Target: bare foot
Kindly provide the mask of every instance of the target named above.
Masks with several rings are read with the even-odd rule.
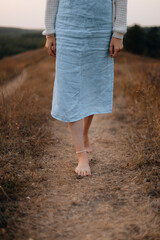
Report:
[[[88,162],[87,153],[85,152],[80,153],[76,154],[78,155],[78,164],[76,168],[75,167],[75,171],[78,175],[83,176],[87,176],[91,175],[91,170]]]
[[[84,146],[88,153],[91,152],[92,152],[92,147],[91,149],[88,137],[84,137]]]

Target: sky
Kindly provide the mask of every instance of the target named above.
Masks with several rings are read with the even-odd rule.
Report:
[[[44,20],[45,8],[46,0],[0,0],[0,26],[11,27],[15,27],[35,29],[44,29]],[[128,0],[127,11],[127,26],[131,26],[134,24],[138,24],[142,26],[160,26],[160,0]]]

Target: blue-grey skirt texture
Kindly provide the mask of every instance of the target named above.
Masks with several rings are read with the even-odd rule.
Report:
[[[55,22],[56,42],[56,53],[55,76],[54,82],[51,115],[52,117],[65,122],[71,122],[76,121],[93,114],[108,113],[112,112],[113,94],[114,70],[114,60],[109,55],[109,46],[112,34],[112,0],[59,0],[59,4]]]

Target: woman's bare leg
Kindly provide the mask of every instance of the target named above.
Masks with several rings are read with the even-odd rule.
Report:
[[[72,138],[73,141],[76,149],[76,151],[80,151],[85,149],[83,139],[83,119],[81,119],[81,120],[73,122],[68,122],[68,126],[70,130]],[[88,160],[87,153],[85,152],[80,152],[82,153],[77,153],[78,160],[78,164],[76,168],[75,167],[75,171],[77,174],[82,176],[91,175],[91,171]]]
[[[89,142],[88,131],[89,133],[89,128],[90,126],[94,115],[90,115],[83,119],[83,133],[84,145],[87,150],[87,152],[92,152],[92,149]]]

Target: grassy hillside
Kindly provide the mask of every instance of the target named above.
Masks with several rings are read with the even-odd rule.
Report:
[[[41,60],[47,57],[47,53],[43,48],[40,49],[32,50],[22,53],[20,53],[10,57],[6,57],[0,60],[0,85],[2,85],[6,83],[12,79],[14,77],[20,74],[24,68],[25,68],[33,64],[35,64]]]
[[[50,74],[54,69],[50,67],[53,66],[52,59],[47,56],[45,49],[40,49],[17,55],[15,61],[13,61],[13,57],[7,59],[6,70],[10,71],[11,76],[15,74],[14,69],[18,65],[20,71],[22,62],[22,68],[26,63],[30,65],[27,69],[27,78],[23,85],[11,96],[6,99],[4,99],[0,88],[0,130],[1,134],[0,139],[0,214],[0,239],[14,239],[14,236],[18,223],[16,222],[17,216],[23,215],[20,209],[19,200],[27,197],[27,192],[33,190],[38,181],[45,181],[44,176],[43,175],[39,176],[39,180],[34,175],[37,170],[41,168],[41,162],[38,160],[42,158],[44,151],[44,147],[47,143],[47,139],[49,138],[50,134],[45,125],[49,117],[48,113],[50,108],[52,89],[52,83]],[[39,58],[43,59],[45,55],[45,60],[39,62]]]
[[[14,62],[12,57],[7,59],[6,70],[11,73],[10,78],[14,73],[14,68],[22,62],[22,67],[25,62],[30,65],[27,70],[28,76],[22,87],[16,91],[15,94],[6,99],[1,96],[0,107],[0,124],[1,128],[0,145],[0,199],[1,203],[0,216],[0,235],[1,239],[25,239],[16,237],[17,231],[20,227],[21,219],[27,217],[36,233],[40,232],[36,228],[36,220],[35,216],[39,216],[38,214],[34,216],[34,221],[30,221],[26,201],[32,201],[33,197],[45,188],[45,183],[47,176],[43,171],[42,157],[46,146],[49,145],[50,130],[48,127],[48,120],[50,116],[53,80],[55,68],[53,62],[53,58],[48,56],[41,61],[35,62],[35,57],[40,56],[46,56],[45,48],[34,51],[32,51],[17,55]],[[160,90],[160,62],[154,59],[131,54],[129,53],[121,52],[115,60],[115,72],[114,101],[120,97],[124,99],[126,108],[120,106],[120,111],[114,113],[116,118],[126,124],[129,130],[127,137],[127,142],[131,157],[126,166],[122,166],[130,171],[134,170],[136,175],[135,178],[136,184],[141,186],[143,190],[141,194],[148,202],[155,199],[153,207],[156,216],[158,213],[158,209],[156,201],[160,195],[159,160],[160,130],[160,120],[159,116],[160,102],[159,94]],[[145,235],[141,236],[138,229],[136,233],[138,237],[133,239],[158,239],[159,234],[157,228],[157,221],[153,222],[155,229],[150,230],[145,219],[146,228]],[[119,187],[119,182],[117,182],[112,193],[114,195],[117,187]],[[114,212],[117,212],[118,205],[113,205]],[[131,226],[131,233],[132,235],[135,222]],[[35,209],[41,207],[37,201]],[[114,171],[113,166],[113,176],[119,173]],[[62,167],[61,172],[56,175],[63,175]],[[151,210],[151,206],[147,213],[149,215]],[[104,182],[109,180],[107,175]],[[119,215],[115,216],[117,222]],[[122,201],[119,206],[124,205]],[[51,144],[55,144],[54,139]],[[42,169],[39,174],[38,169]],[[101,204],[106,203],[102,200]],[[27,232],[32,229],[26,229]],[[66,222],[70,221],[69,217]],[[105,148],[109,146],[105,144]],[[72,179],[71,175],[68,179]],[[65,180],[67,183],[68,177]],[[105,208],[109,205],[104,205]],[[138,193],[135,192],[133,196]]]
[[[20,53],[30,50],[39,48],[43,46],[44,46],[45,40],[44,36],[42,36],[41,30],[19,29],[21,28],[10,28],[0,27],[0,59],[1,59],[6,56],[9,56]]]
[[[12,28],[0,27],[0,59],[1,59],[6,56],[10,56],[19,53],[24,52],[28,50],[36,49],[44,46],[45,42],[45,38],[42,34],[42,30],[23,29],[17,28]],[[126,50],[133,53],[151,57],[159,59],[160,57],[160,49],[159,45],[160,39],[160,27],[142,27],[138,25],[133,25],[135,26],[128,27],[127,33],[125,34],[124,39],[124,50]]]
[[[0,35],[3,36],[1,35],[6,36],[15,36],[13,35],[19,36],[24,34],[28,34],[39,33],[42,31],[35,29],[36,30],[30,29],[19,28],[11,27],[0,27]]]

